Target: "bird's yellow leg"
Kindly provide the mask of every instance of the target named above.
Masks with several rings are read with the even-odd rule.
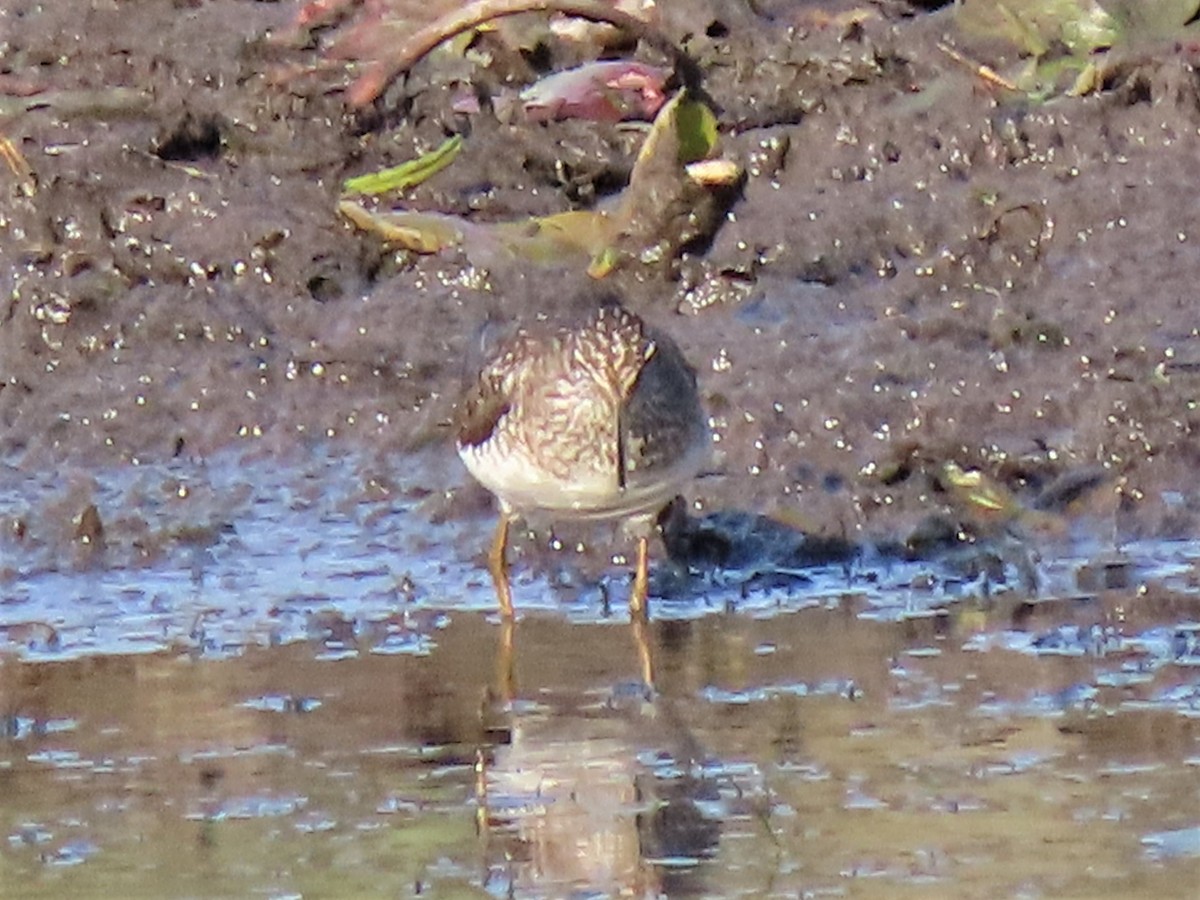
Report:
[[[502,617],[510,620],[514,614],[511,591],[508,574],[507,549],[510,519],[502,513],[488,555],[488,566],[493,582]]]
[[[648,574],[649,540],[647,536],[640,536],[638,540],[636,566],[633,585],[629,601],[631,615],[645,619],[648,614],[647,603],[648,599]]]

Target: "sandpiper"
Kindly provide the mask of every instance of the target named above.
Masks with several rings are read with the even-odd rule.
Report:
[[[621,306],[608,303],[574,327],[541,323],[521,328],[489,354],[477,375],[469,382],[456,412],[457,449],[471,475],[499,499],[500,517],[487,559],[503,616],[514,615],[506,554],[510,522],[525,514],[541,513],[553,518],[587,520],[624,519],[626,532],[637,540],[636,571],[629,602],[632,614],[645,616],[648,585],[648,541],[658,513],[710,459],[711,439],[697,391],[695,373],[673,340]]]

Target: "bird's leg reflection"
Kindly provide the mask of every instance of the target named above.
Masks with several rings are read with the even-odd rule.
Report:
[[[515,623],[511,617],[507,617],[502,620],[496,659],[496,691],[506,707],[510,707],[516,695],[515,662]]]
[[[489,793],[489,764],[496,747],[508,744],[511,740],[512,719],[510,714],[516,694],[515,661],[515,622],[510,616],[502,619],[495,660],[495,682],[487,689],[480,711],[486,743],[477,749],[474,771],[475,780],[476,824],[478,835],[489,834],[490,816]],[[498,712],[503,725],[495,721]]]
[[[631,625],[634,642],[637,653],[642,681],[648,692],[653,693],[655,689],[653,660],[648,621],[645,616],[634,615],[631,619]]]
[[[475,779],[474,789],[476,804],[475,814],[477,835],[482,836],[486,835],[488,830],[488,812],[489,808],[487,782],[487,759],[485,747],[481,746],[477,748],[474,771]]]

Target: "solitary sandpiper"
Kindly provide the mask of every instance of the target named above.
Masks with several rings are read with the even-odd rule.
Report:
[[[645,616],[648,587],[648,542],[658,513],[709,460],[711,439],[697,391],[695,372],[672,339],[619,305],[607,303],[577,325],[555,325],[544,321],[523,327],[486,354],[482,367],[468,384],[456,412],[457,450],[472,475],[499,499],[500,519],[487,559],[503,616],[514,615],[506,553],[510,523],[522,515],[539,512],[553,518],[583,520],[624,520],[626,532],[637,541],[636,571],[629,602],[632,614]]]

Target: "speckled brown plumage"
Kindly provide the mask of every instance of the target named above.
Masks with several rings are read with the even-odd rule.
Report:
[[[458,406],[455,425],[458,451],[473,476],[498,497],[502,516],[488,561],[505,615],[513,613],[505,559],[508,523],[519,515],[536,511],[573,519],[623,519],[638,538],[638,566],[630,607],[642,611],[646,592],[646,544],[655,515],[708,459],[709,437],[693,371],[673,341],[618,305],[601,307],[580,325],[556,327],[544,324],[521,329],[494,350],[467,387]]]

